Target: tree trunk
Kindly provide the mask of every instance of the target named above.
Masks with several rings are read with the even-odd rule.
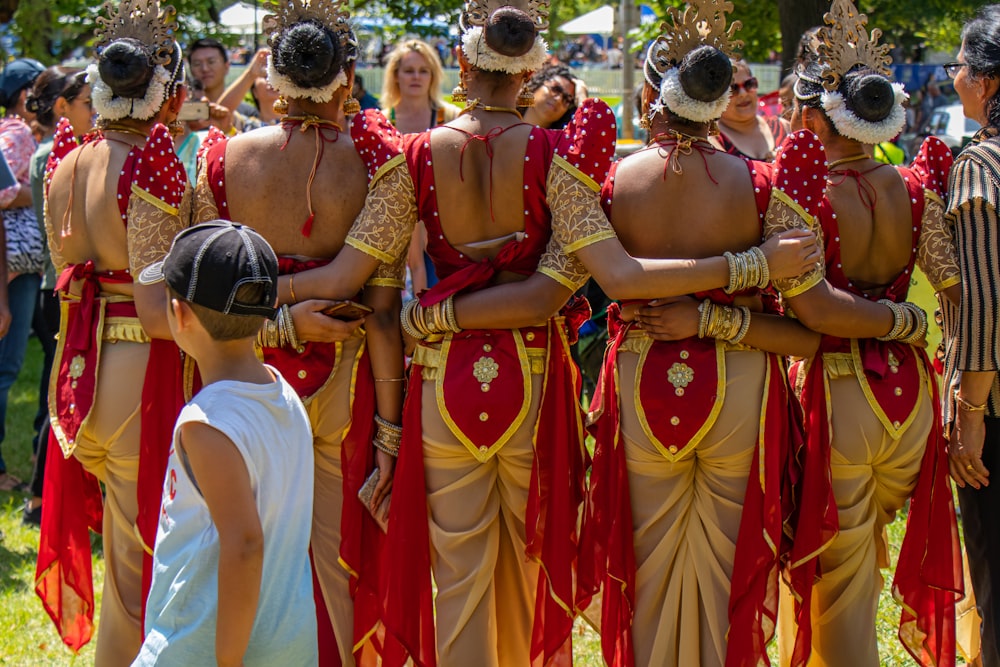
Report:
[[[813,27],[823,25],[823,17],[830,7],[829,0],[777,0],[779,15],[780,29],[782,37],[782,70],[783,76],[792,72],[798,52],[800,38],[805,31]]]

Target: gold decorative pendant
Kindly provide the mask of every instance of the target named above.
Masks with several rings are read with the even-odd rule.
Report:
[[[489,384],[499,376],[499,365],[495,360],[489,357],[483,356],[473,365],[473,374],[477,381],[478,381],[488,388]]]
[[[69,372],[70,378],[77,379],[83,375],[86,367],[86,363],[84,357],[81,355],[76,355],[72,360],[70,365]]]
[[[667,374],[668,381],[677,389],[682,389],[688,386],[694,380],[694,370],[685,363],[676,362],[672,365]]]

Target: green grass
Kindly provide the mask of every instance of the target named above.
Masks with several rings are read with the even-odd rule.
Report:
[[[89,643],[76,658],[62,643],[33,590],[33,580],[37,550],[38,530],[22,526],[20,508],[24,494],[0,492],[0,568],[0,665],[31,667],[46,665],[90,665],[94,659],[94,642]],[[29,479],[31,472],[31,425],[35,413],[41,354],[37,341],[32,339],[24,370],[11,392],[7,419],[8,435],[2,447],[11,473],[25,480]],[[882,592],[877,623],[881,664],[892,666],[914,664],[895,637],[899,611],[892,599],[888,584],[891,580],[891,570],[884,573],[887,583]],[[587,625],[579,620],[574,634],[575,662],[576,667],[598,667],[602,665],[598,635]],[[893,558],[897,557],[905,526],[905,516],[901,514],[888,530]],[[95,537],[94,558],[95,583],[98,602],[104,571],[99,538]],[[776,664],[776,654],[772,654],[772,664]]]

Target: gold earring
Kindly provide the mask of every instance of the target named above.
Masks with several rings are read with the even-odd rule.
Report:
[[[646,114],[641,115],[639,124],[640,128],[647,131],[651,129],[651,120],[650,116],[647,112]]]
[[[174,137],[178,137],[184,135],[186,132],[186,126],[180,121],[175,119],[167,123],[167,128],[170,134]]]
[[[283,95],[279,95],[277,99],[273,102],[273,111],[277,114],[282,115],[287,115],[289,108],[288,102]]]
[[[526,88],[522,88],[517,99],[516,106],[519,107],[530,107],[534,106],[534,92],[529,92]]]
[[[456,104],[462,105],[466,103],[468,99],[467,92],[464,81],[464,73],[460,72],[458,85],[456,85],[452,92],[452,101]]]
[[[720,136],[721,134],[720,128],[719,128],[717,120],[711,120],[709,123],[709,128],[708,132],[709,136]]]
[[[360,102],[356,98],[352,97],[348,97],[343,104],[343,110],[346,115],[354,115],[360,112],[361,110]]]

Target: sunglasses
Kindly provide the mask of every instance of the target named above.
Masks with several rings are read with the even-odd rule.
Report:
[[[731,84],[731,91],[733,95],[739,94],[742,90],[748,93],[756,91],[759,86],[759,82],[755,77],[751,77],[741,84],[739,83],[735,83]]]
[[[957,76],[961,68],[967,66],[968,63],[964,63],[955,61],[957,62],[946,63],[942,66],[945,72],[950,79],[954,80]]]
[[[543,84],[551,93],[563,101],[566,106],[572,106],[575,102],[575,96],[567,92],[560,84],[547,82]]]

